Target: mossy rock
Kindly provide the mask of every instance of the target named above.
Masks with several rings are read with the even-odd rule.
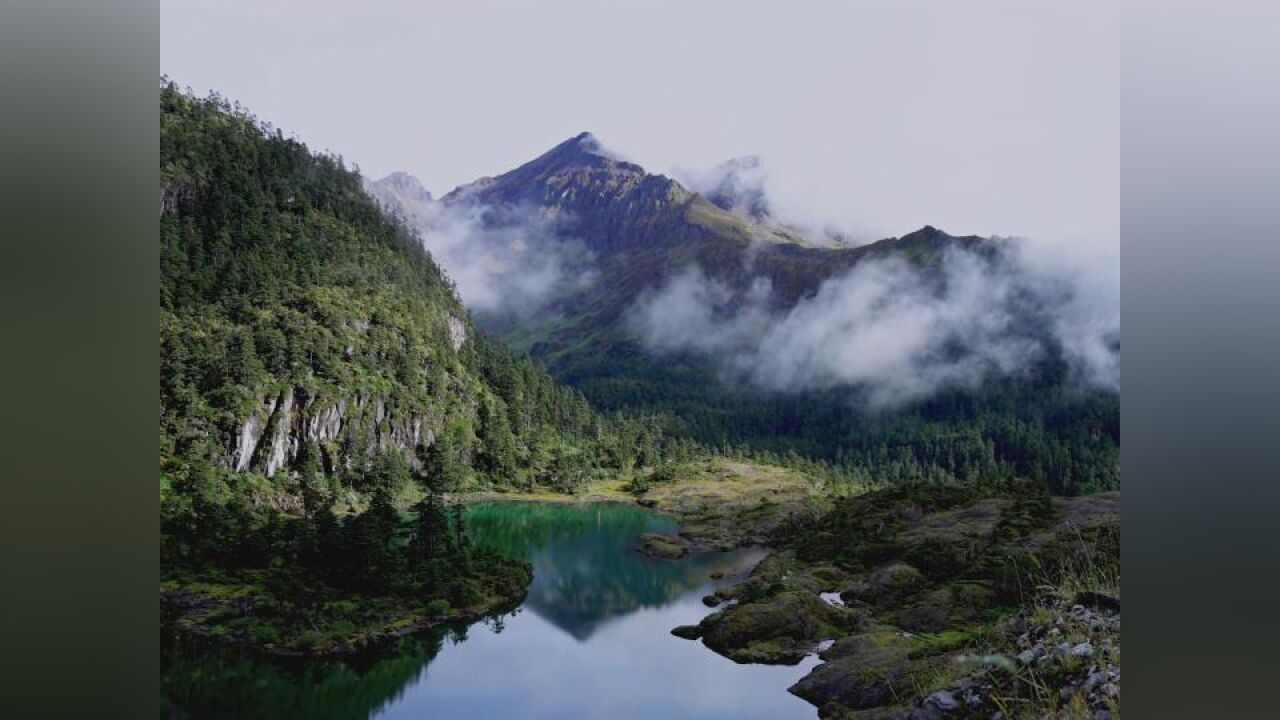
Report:
[[[637,549],[647,556],[659,559],[672,560],[684,557],[688,552],[688,548],[679,539],[659,534],[648,533],[640,535]]]
[[[943,587],[925,593],[914,603],[897,611],[896,621],[899,626],[912,632],[938,632],[947,628],[950,624],[952,608],[955,602],[954,596],[949,588]]]
[[[936,670],[940,661],[935,658],[912,658],[913,643],[895,630],[881,627],[862,634],[843,638],[822,654],[827,661],[820,665],[790,688],[790,692],[818,707],[823,717],[839,717],[842,713],[880,708],[895,704],[898,698],[912,693],[917,683]]]
[[[675,628],[670,631],[672,635],[685,639],[695,640],[701,637],[703,633],[702,628],[698,625],[683,625]]]
[[[868,579],[871,584],[880,589],[883,593],[896,596],[908,593],[924,585],[926,580],[923,574],[910,564],[903,562],[894,562],[879,569],[872,573]]]
[[[801,591],[786,591],[764,600],[737,605],[711,615],[702,622],[703,638],[708,647],[738,662],[756,662],[790,664],[798,662],[821,640],[842,635],[857,629],[862,619],[861,615],[848,609],[831,606],[812,593]]]
[[[958,626],[981,622],[983,612],[994,602],[995,594],[986,584],[973,582],[959,582],[932,589],[913,598],[896,613],[896,622],[901,628],[917,633],[935,633]]]
[[[717,594],[724,599],[736,598],[741,602],[750,602],[766,598],[785,589],[784,579],[794,568],[795,562],[779,553],[772,553],[759,562],[752,570],[748,577],[741,582],[718,590]]]

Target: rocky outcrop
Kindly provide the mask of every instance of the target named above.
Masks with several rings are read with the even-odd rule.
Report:
[[[230,467],[239,472],[251,471],[273,476],[289,469],[298,461],[304,446],[319,448],[322,462],[328,472],[350,467],[380,451],[401,451],[412,469],[421,468],[421,451],[434,442],[442,417],[423,412],[398,408],[384,396],[361,393],[334,397],[310,393],[301,388],[289,387],[279,393],[260,397],[255,408],[239,423],[229,455]]]
[[[762,662],[784,664],[796,664],[813,650],[821,641],[834,638],[854,630],[862,622],[862,615],[824,602],[816,595],[803,591],[790,591],[753,602],[744,603],[709,616],[700,623],[703,642],[717,652],[737,662],[744,663]]]
[[[688,552],[688,548],[679,538],[653,533],[645,533],[640,536],[637,550],[643,554],[652,558],[674,560],[685,556]]]
[[[745,581],[720,588],[704,602],[722,608],[696,625],[673,630],[678,637],[699,638],[710,648],[738,662],[792,663],[832,640],[819,654],[823,661],[789,690],[815,705],[823,718],[890,718],[990,717],[1002,708],[997,701],[1045,685],[1053,696],[1023,698],[1042,710],[1028,716],[1051,716],[1064,707],[1087,707],[1091,717],[1105,717],[1119,709],[1118,595],[1092,591],[1075,594],[1074,606],[1046,622],[1046,586],[1073,587],[1083,573],[1094,579],[1118,571],[1119,494],[1107,493],[1071,498],[1052,498],[1032,486],[1014,483],[1004,486],[904,486],[838,500],[832,512],[798,532],[788,544],[762,561]],[[1018,680],[1019,667],[1035,674],[1034,684]],[[1020,604],[1026,606],[1009,622],[998,618]]]
[[[913,642],[891,628],[877,627],[860,634],[842,638],[820,655],[825,661],[788,690],[818,707],[824,717],[844,709],[865,710],[894,704],[897,696],[911,692],[916,679],[924,675],[935,663],[912,660]]]
[[[278,399],[274,396],[263,396],[260,401],[260,406],[254,409],[243,422],[240,427],[232,454],[233,467],[237,471],[244,471],[249,469],[261,438],[265,429],[267,420],[274,411]]]
[[[447,320],[447,325],[451,344],[455,352],[461,349],[467,338],[466,324],[462,319],[451,315]]]
[[[272,439],[265,462],[265,471],[268,476],[273,475],[284,466],[289,459],[297,455],[296,445],[293,441],[294,437],[293,411],[294,403],[294,390],[290,388],[282,395],[273,423]]]

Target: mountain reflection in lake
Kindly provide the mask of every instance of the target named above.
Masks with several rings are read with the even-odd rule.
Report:
[[[471,626],[408,638],[369,657],[282,664],[222,651],[172,650],[165,659],[165,688],[198,716],[449,718],[770,718],[815,718],[815,709],[785,690],[817,663],[812,657],[793,667],[735,664],[699,644],[669,635],[673,626],[695,623],[709,612],[699,599],[714,588],[710,573],[748,569],[764,555],[759,549],[697,555],[677,561],[652,560],[635,551],[637,537],[643,532],[675,532],[675,522],[635,506],[617,503],[585,504],[494,503],[473,505],[467,513],[473,540],[528,559],[534,565],[534,581],[523,604],[511,614]]]

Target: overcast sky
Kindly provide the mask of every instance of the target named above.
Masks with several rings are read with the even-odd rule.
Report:
[[[592,130],[607,147],[657,172],[706,167],[745,153],[763,156],[773,201],[799,219],[832,221],[869,237],[899,235],[929,223],[955,233],[1025,235],[1112,250],[1118,245],[1118,39],[1111,2],[1090,1],[988,0],[783,2],[628,0],[399,0],[162,0],[162,72],[202,93],[213,88],[313,146],[338,152],[373,177],[401,169],[418,176],[433,193],[512,168],[581,130]]]

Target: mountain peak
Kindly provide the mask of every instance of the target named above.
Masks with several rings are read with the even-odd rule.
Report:
[[[623,160],[607,150],[593,133],[584,131],[560,143],[527,164],[543,170],[557,170],[561,168],[574,166],[609,167],[616,165],[631,171],[644,173],[643,168]]]
[[[383,188],[387,188],[404,196],[422,202],[429,202],[433,199],[431,193],[426,189],[418,178],[404,171],[393,171],[379,180],[373,181],[366,180],[366,187],[372,186]]]
[[[599,141],[594,134],[589,131],[583,131],[567,141],[575,144],[585,150],[593,152],[599,151],[600,147]]]
[[[926,225],[921,228],[905,235],[899,239],[899,243],[926,243],[932,245],[937,245],[957,238],[931,225]]]
[[[568,206],[596,200],[608,201],[625,196],[633,200],[642,199],[633,194],[638,192],[647,200],[659,195],[668,203],[686,192],[676,183],[662,175],[651,175],[641,166],[623,159],[603,146],[593,133],[584,131],[561,142],[532,160],[498,177],[483,178],[469,185],[461,186],[444,197],[444,202],[475,201],[492,204],[517,204],[525,202],[548,207],[553,206],[571,210]]]

